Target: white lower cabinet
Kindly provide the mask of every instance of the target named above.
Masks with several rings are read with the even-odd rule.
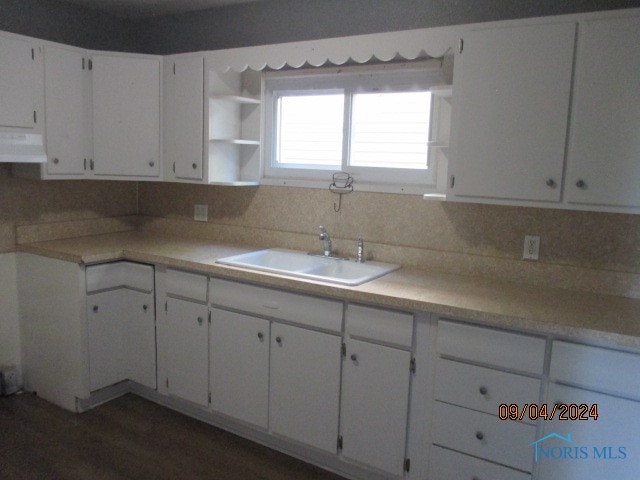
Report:
[[[271,334],[269,422],[271,432],[331,453],[337,453],[340,378],[341,340],[340,336],[288,325],[273,323]]]
[[[467,455],[443,448],[433,446],[431,452],[431,460],[429,466],[429,480],[452,480],[456,479],[469,480],[530,480],[532,475]]]
[[[343,366],[341,420],[342,453],[344,457],[379,469],[395,476],[402,476],[404,468],[410,375],[411,352],[357,340],[349,340],[346,344],[346,355]]]
[[[166,354],[167,358],[167,370],[166,386],[169,394],[189,401],[202,406],[208,406],[209,387],[208,383],[209,363],[209,334],[208,311],[207,305],[168,297],[166,304],[167,336]]]
[[[156,348],[153,279],[153,267],[129,262],[117,262],[87,267],[86,276],[86,296],[90,391],[94,391],[125,380],[131,380],[151,388],[156,388]]]
[[[214,411],[265,429],[268,427],[269,371],[270,321],[263,319],[213,308],[211,312],[210,353],[211,406]]]

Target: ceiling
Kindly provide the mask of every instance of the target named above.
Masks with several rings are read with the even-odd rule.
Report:
[[[197,10],[219,7],[232,4],[239,4],[264,0],[65,0],[71,3],[85,6],[90,8],[121,17],[134,19],[169,14],[180,13]]]

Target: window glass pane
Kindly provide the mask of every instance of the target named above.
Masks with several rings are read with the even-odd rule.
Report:
[[[353,100],[350,166],[421,169],[426,169],[428,165],[428,149],[431,96],[430,92],[389,92],[385,93],[365,93],[355,94]]]
[[[342,162],[343,140],[344,94],[313,94],[310,95],[283,96],[279,98],[278,113],[279,124],[277,134],[277,163],[281,166],[317,166],[340,167]]]

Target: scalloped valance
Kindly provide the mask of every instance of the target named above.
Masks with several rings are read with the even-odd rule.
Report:
[[[319,66],[327,64],[341,65],[350,61],[364,63],[374,59],[384,62],[399,58],[409,60],[426,57],[437,58],[452,53],[459,38],[460,28],[452,27],[437,27],[439,28],[422,29],[345,37],[299,42],[238,48],[206,52],[211,67],[221,72],[232,70],[238,72],[250,69],[258,71],[267,68],[278,70],[286,66],[296,68],[306,65]]]

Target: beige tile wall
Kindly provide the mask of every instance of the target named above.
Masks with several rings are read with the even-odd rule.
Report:
[[[522,282],[640,297],[640,215],[629,215],[470,204],[428,202],[417,196],[358,192],[344,197],[341,213],[333,212],[333,204],[337,197],[325,190],[268,186],[252,187],[219,187],[164,183],[140,183],[139,188],[139,213],[156,219],[146,219],[146,228],[257,246],[277,246],[310,250],[322,247],[316,235],[318,225],[325,225],[334,238],[334,244],[341,253],[354,255],[356,238],[362,235],[368,252],[374,259],[443,272],[496,277]],[[524,234],[541,235],[540,262],[521,261]],[[191,221],[195,203],[208,204],[210,221],[205,225]]]
[[[48,181],[30,180],[13,177],[10,164],[0,164],[0,253],[15,251],[16,241],[32,241],[67,237],[112,231],[118,231],[135,228],[137,209],[137,182],[87,181],[78,180],[70,181]]]

